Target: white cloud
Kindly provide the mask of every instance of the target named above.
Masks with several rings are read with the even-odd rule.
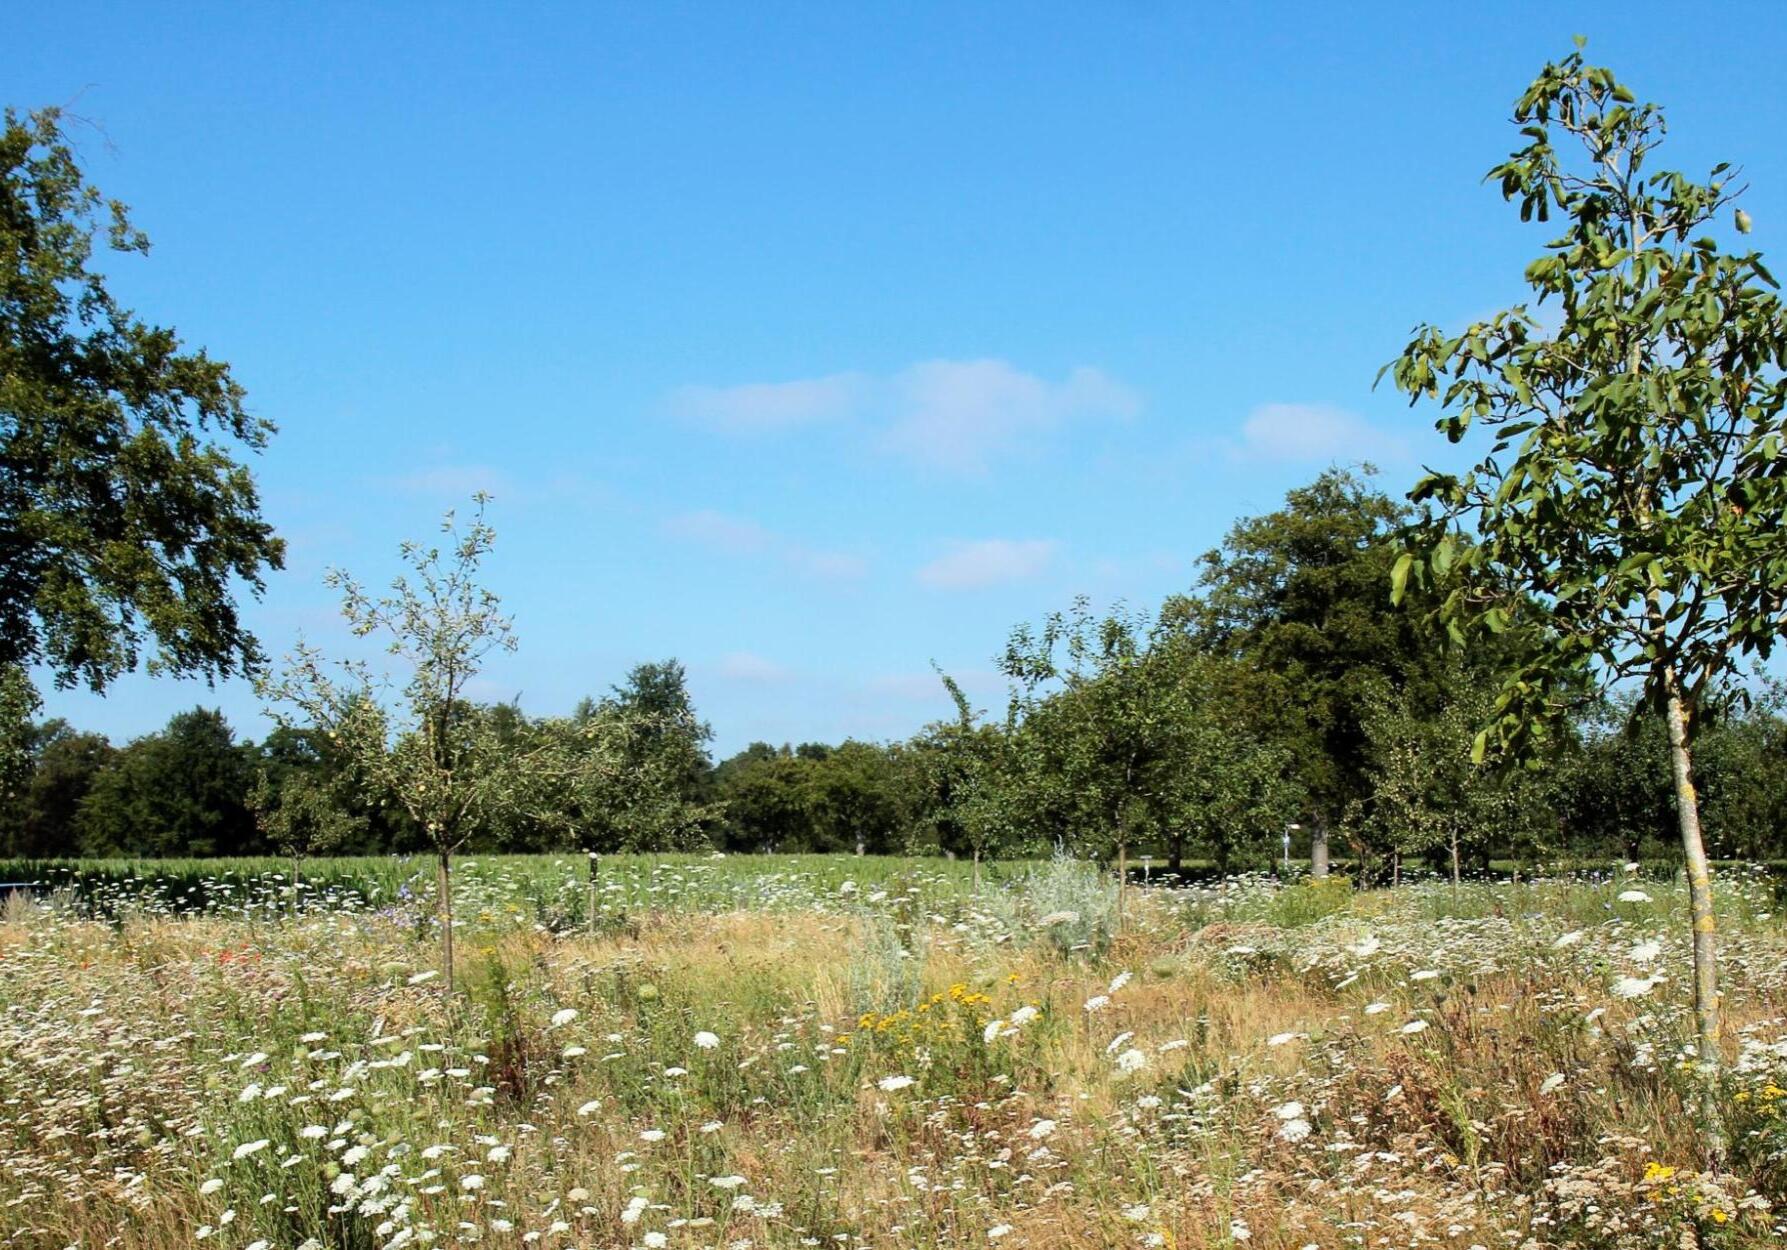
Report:
[[[770,684],[785,682],[794,675],[786,667],[756,653],[744,651],[730,653],[722,657],[718,665],[720,675],[729,679],[747,682]]]
[[[1379,459],[1397,461],[1408,458],[1409,449],[1404,438],[1376,427],[1355,414],[1332,406],[1300,404],[1266,404],[1255,408],[1243,422],[1237,453],[1247,460],[1314,461]]]
[[[664,531],[671,536],[725,555],[770,557],[800,574],[826,581],[854,580],[867,573],[868,563],[863,557],[849,552],[812,547],[779,534],[751,519],[709,510],[700,510],[671,517],[663,523]]]
[[[922,361],[887,377],[845,372],[818,378],[727,387],[687,386],[672,392],[666,404],[672,412],[733,434],[763,434],[848,418],[862,419],[876,428],[879,448],[930,468],[968,474],[984,472],[994,456],[1022,447],[1069,420],[1092,417],[1128,417],[1140,410],[1141,400],[1134,391],[1096,368],[1077,367],[1056,383],[1024,371],[1002,359]]]
[[[954,544],[950,551],[920,568],[916,575],[919,582],[932,588],[949,590],[972,589],[1022,580],[1038,574],[1051,563],[1058,546],[1053,540],[985,539]]]
[[[1010,449],[1066,421],[1081,416],[1131,416],[1140,408],[1137,394],[1095,368],[1075,368],[1061,383],[1050,383],[996,358],[971,361],[934,360],[914,365],[893,380],[895,416],[884,437],[884,446],[930,467],[966,473],[984,472],[992,455]]]
[[[783,430],[842,418],[852,413],[868,381],[858,374],[842,373],[817,378],[775,383],[754,383],[723,387],[692,385],[678,388],[669,395],[667,405],[673,414],[733,433],[757,433]]]

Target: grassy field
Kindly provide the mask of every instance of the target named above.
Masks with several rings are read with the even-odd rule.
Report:
[[[1735,1142],[1727,1169],[1704,1173],[1690,1103],[1685,900],[1672,883],[1611,875],[1535,882],[1354,891],[1341,881],[1280,886],[1260,880],[1130,892],[1121,932],[1110,879],[1071,863],[1011,866],[974,892],[966,866],[932,861],[667,857],[605,861],[596,924],[583,914],[583,864],[570,856],[468,860],[460,876],[459,994],[441,990],[427,863],[379,860],[320,863],[299,911],[271,863],[91,866],[43,900],[12,899],[0,931],[0,1245],[251,1249],[408,1246],[687,1247],[879,1246],[1664,1247],[1777,1244],[1787,1169],[1787,935],[1770,880],[1742,872],[1720,877],[1730,1072],[1720,1100]]]

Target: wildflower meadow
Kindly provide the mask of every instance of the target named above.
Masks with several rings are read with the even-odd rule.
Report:
[[[1730,1161],[1708,1174],[1688,1111],[1697,1088],[1685,887],[1623,868],[1565,878],[1356,889],[1345,880],[1238,878],[1195,888],[1131,888],[1120,925],[1111,875],[1069,860],[1005,866],[976,885],[958,865],[907,859],[694,857],[616,862],[593,917],[574,857],[470,860],[460,869],[456,991],[440,978],[429,872],[294,893],[275,865],[208,884],[205,907],[139,876],[13,895],[0,932],[0,1245],[315,1250],[325,1247],[486,1246],[705,1248],[849,1246],[1652,1247],[1764,1245],[1782,1236],[1787,1157],[1787,932],[1767,876],[1721,874]]]

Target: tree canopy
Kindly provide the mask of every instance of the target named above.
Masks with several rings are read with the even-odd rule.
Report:
[[[46,667],[56,683],[100,690],[136,665],[146,644],[150,672],[213,678],[255,672],[263,653],[237,611],[238,589],[261,593],[264,573],[282,567],[283,546],[261,514],[257,487],[240,455],[264,448],[274,426],[246,410],[244,392],[226,363],[184,348],[175,330],[145,322],[117,301],[92,263],[99,240],[117,254],[146,254],[150,246],[120,202],[106,199],[86,180],[57,109],[22,116],[8,109],[0,133],[0,667]]]

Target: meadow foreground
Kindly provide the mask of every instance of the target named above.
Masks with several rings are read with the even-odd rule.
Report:
[[[1766,881],[1728,873],[1720,882],[1733,1159],[1720,1175],[1703,1173],[1692,1115],[1684,891],[1631,878],[1353,892],[1343,881],[1131,892],[1120,934],[1109,880],[1065,862],[971,891],[956,872],[883,872],[839,858],[828,872],[765,871],[747,899],[735,861],[648,866],[604,895],[597,922],[552,910],[501,866],[463,873],[457,995],[442,992],[426,894],[286,915],[246,907],[182,916],[141,902],[102,916],[75,899],[11,903],[0,931],[0,1245],[218,1249],[484,1245],[557,1247],[1016,1246],[1482,1247],[1760,1245],[1780,1238],[1787,1155],[1787,934]]]

